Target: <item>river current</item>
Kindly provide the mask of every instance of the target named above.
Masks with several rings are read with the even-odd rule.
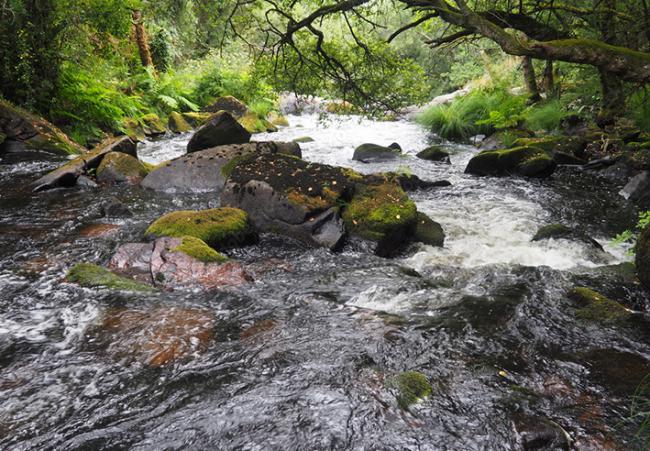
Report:
[[[397,259],[382,259],[349,246],[338,253],[309,248],[285,238],[265,234],[259,244],[230,252],[230,256],[258,269],[253,284],[217,292],[182,291],[147,294],[81,288],[64,281],[66,270],[77,261],[105,264],[119,244],[140,241],[148,224],[169,210],[215,208],[219,200],[208,194],[175,196],[126,187],[106,187],[99,190],[57,190],[33,195],[29,182],[61,163],[46,155],[3,155],[0,165],[0,449],[21,450],[216,449],[273,450],[361,449],[366,450],[440,450],[529,449],[536,443],[569,444],[577,449],[643,449],[634,436],[639,423],[628,419],[635,390],[650,369],[650,333],[645,314],[649,299],[632,276],[626,246],[609,244],[614,236],[634,223],[634,214],[608,181],[574,167],[562,167],[548,181],[513,178],[479,178],[463,174],[466,164],[477,151],[475,147],[447,143],[451,165],[418,160],[414,154],[438,140],[421,127],[407,121],[377,122],[356,117],[289,116],[290,126],[275,134],[255,135],[254,140],[290,140],[308,135],[314,141],[301,144],[304,160],[355,168],[359,172],[406,171],[426,180],[449,180],[451,186],[410,193],[420,209],[442,225],[447,235],[444,248],[415,245]],[[209,315],[214,326],[207,346],[169,364],[152,368],[120,348],[129,349],[129,338],[102,333],[102,318],[116,308],[136,312],[142,334],[154,322],[147,320],[180,309]],[[634,309],[633,319],[622,325],[580,320],[566,292],[576,286],[590,287]],[[391,380],[403,371],[420,371],[432,382],[433,394],[406,410],[399,407]],[[406,155],[396,161],[369,165],[351,160],[354,148],[365,141],[385,145],[398,141]],[[189,135],[181,135],[140,144],[139,153],[144,162],[157,163],[183,154]],[[530,242],[539,227],[553,222],[579,228],[604,245],[605,253],[582,241],[554,240]],[[113,221],[100,215],[101,205],[113,197],[127,204],[134,216]]]

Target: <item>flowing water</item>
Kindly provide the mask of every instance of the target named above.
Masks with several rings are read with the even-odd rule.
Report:
[[[634,313],[624,324],[580,320],[566,291],[575,286],[589,286],[639,312],[648,308],[647,296],[631,276],[625,247],[608,245],[613,236],[633,223],[633,211],[624,205],[616,187],[576,168],[562,167],[552,179],[476,178],[462,173],[475,148],[448,144],[452,165],[422,161],[413,156],[436,139],[413,123],[290,116],[291,127],[255,139],[288,140],[306,135],[315,140],[302,145],[305,160],[350,167],[366,173],[388,170],[410,171],[426,180],[450,180],[452,186],[411,193],[420,209],[442,224],[447,236],[444,248],[415,245],[400,258],[386,261],[349,246],[335,254],[266,234],[259,244],[229,253],[255,271],[255,281],[247,286],[209,293],[180,291],[150,294],[84,289],[64,282],[65,270],[79,261],[105,264],[119,244],[140,241],[148,223],[170,210],[216,208],[219,200],[208,194],[171,196],[125,187],[31,193],[29,183],[41,173],[60,164],[45,155],[5,155],[0,162],[0,449],[22,450],[215,449],[272,450],[354,449],[377,450],[430,450],[533,449],[536,443],[572,444],[576,449],[643,449],[633,437],[638,423],[629,420],[632,394],[650,368],[650,332],[644,313]],[[197,312],[211,324],[208,342],[164,366],[147,365],[138,359],[131,334],[148,334],[158,318],[170,318],[170,312]],[[433,395],[405,410],[398,406],[393,379],[403,371],[420,371],[432,382]],[[565,240],[529,241],[540,226],[558,222],[581,228],[605,245],[604,253],[585,243]],[[351,161],[353,149],[364,141],[386,145],[397,140],[408,155],[393,163],[365,164]],[[140,158],[155,163],[183,154],[188,135],[142,144]],[[104,318],[115,310],[128,311],[136,325],[123,334],[102,332]],[[103,218],[99,206],[113,197],[127,204],[134,216],[118,220]]]

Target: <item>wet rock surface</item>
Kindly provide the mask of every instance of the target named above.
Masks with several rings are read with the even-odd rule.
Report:
[[[204,124],[195,131],[187,146],[188,153],[194,152],[214,147],[232,144],[241,144],[249,142],[251,136],[249,132],[243,127],[239,123],[232,115],[226,112],[216,113]]]

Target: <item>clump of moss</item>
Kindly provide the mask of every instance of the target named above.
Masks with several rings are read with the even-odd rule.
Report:
[[[311,196],[300,192],[296,190],[291,190],[287,192],[287,198],[290,203],[297,206],[302,206],[306,207],[310,211],[316,211],[325,210],[331,206],[332,204],[331,200],[327,200],[324,196]]]
[[[154,113],[144,115],[141,119],[141,123],[143,124],[146,135],[153,135],[162,134],[166,132],[165,126],[159,116]]]
[[[168,127],[172,132],[177,133],[183,133],[192,131],[192,126],[187,122],[183,115],[177,112],[172,112],[168,119]]]
[[[69,282],[76,283],[84,287],[94,288],[95,287],[105,287],[110,289],[134,291],[153,291],[153,288],[147,285],[115,274],[105,268],[97,265],[86,263],[82,263],[76,265],[70,269],[66,277]]]
[[[617,302],[610,299],[593,290],[583,287],[579,287],[572,289],[569,293],[569,297],[581,306],[577,312],[577,316],[582,319],[593,321],[601,321],[610,322],[623,320],[629,317],[630,313],[626,308]]]
[[[257,133],[262,133],[272,131],[277,131],[277,127],[276,127],[267,120],[259,117],[253,112],[249,111],[242,116],[238,121],[248,132],[252,134]]]
[[[203,125],[209,121],[213,114],[214,113],[202,112],[185,112],[187,113],[182,113],[182,117],[193,127],[197,128]]]
[[[213,249],[200,239],[192,236],[183,237],[180,245],[172,249],[173,252],[181,252],[204,263],[224,263],[229,259]]]
[[[416,225],[417,210],[415,204],[400,187],[393,183],[384,183],[377,185],[360,185],[356,193],[345,209],[342,216],[348,230],[364,238],[378,242],[395,235],[402,235],[406,232],[411,232]]]
[[[209,210],[193,211],[176,211],[163,216],[154,222],[146,231],[146,235],[176,237],[181,238],[187,236],[199,238],[211,247],[218,249],[246,244],[256,241],[257,235],[250,221],[247,213],[237,208],[218,208]]]
[[[432,387],[429,381],[425,375],[416,371],[410,371],[399,374],[391,381],[391,385],[398,390],[397,401],[399,406],[403,409],[407,410],[410,406],[432,394]]]
[[[119,178],[134,177],[143,177],[147,175],[149,171],[145,165],[136,158],[127,154],[119,152],[109,152],[102,160],[96,171],[97,176],[100,177],[103,172],[109,170],[116,176]]]

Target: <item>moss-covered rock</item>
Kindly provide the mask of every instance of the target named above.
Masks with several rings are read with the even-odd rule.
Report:
[[[344,115],[353,114],[360,110],[356,106],[349,102],[345,101],[334,101],[336,102],[331,102],[327,104],[325,108],[326,112],[334,114]]]
[[[549,224],[551,225],[542,226],[536,233],[532,239],[532,241],[540,241],[545,239],[560,238],[565,238],[570,237],[573,233],[573,229],[570,228],[562,224]]]
[[[621,304],[608,298],[593,290],[583,287],[578,287],[571,290],[567,296],[578,304],[579,308],[576,313],[579,318],[592,321],[614,322],[629,318],[630,312]]]
[[[66,277],[67,281],[81,285],[81,286],[90,288],[101,287],[118,290],[133,291],[154,291],[151,286],[135,281],[131,279],[119,276],[100,266],[87,263],[82,263],[76,265],[70,269]]]
[[[378,243],[376,251],[379,255],[389,256],[412,238],[417,226],[417,210],[415,204],[401,188],[396,183],[386,182],[385,183],[368,185],[358,184],[354,195],[350,202],[345,206],[342,217],[349,232],[353,234]]]
[[[154,113],[150,113],[145,115],[141,117],[140,121],[144,128],[144,133],[148,136],[152,136],[164,134],[167,130],[163,122],[158,115]]]
[[[257,235],[246,212],[235,208],[218,208],[209,210],[191,211],[178,211],[167,214],[158,219],[147,229],[146,234],[159,237],[175,237],[179,238],[190,236],[200,239],[215,249],[220,249],[249,244],[257,240]]]
[[[547,152],[540,148],[523,146],[515,148],[481,152],[471,159],[465,171],[467,173],[482,176],[518,175],[532,177],[548,177],[553,173],[557,165],[552,156]]]
[[[103,158],[96,171],[97,181],[104,183],[125,183],[136,184],[149,173],[148,169],[136,158],[128,154],[117,152],[110,152]]]
[[[278,131],[277,127],[267,120],[263,118],[261,118],[255,113],[251,111],[247,111],[242,117],[238,119],[239,123],[250,133],[252,134],[270,132],[276,132]]]
[[[181,244],[171,250],[175,252],[181,252],[204,263],[225,263],[229,259],[206,244],[205,242],[198,238],[191,236],[185,236],[181,238]]]
[[[0,145],[5,140],[18,142],[27,149],[34,150],[39,150],[62,154],[68,154],[73,155],[86,153],[87,149],[72,140],[54,125],[44,119],[12,105],[7,101],[0,99],[0,133],[5,139],[0,141]]]
[[[286,127],[290,126],[290,124],[286,116],[283,115],[278,113],[273,112],[269,114],[268,119],[273,125],[280,127]]]
[[[246,114],[249,110],[247,106],[242,102],[236,98],[232,96],[223,96],[218,98],[212,103],[208,106],[203,109],[204,112],[212,113],[216,113],[220,111],[225,111],[229,113],[236,118],[240,118]]]
[[[417,224],[414,235],[414,241],[429,245],[431,246],[442,247],[444,244],[445,235],[442,226],[438,223],[430,219],[426,214],[418,212],[417,215]]]
[[[405,410],[417,402],[431,395],[433,390],[429,381],[425,375],[419,372],[413,371],[409,371],[400,374],[391,380],[390,379],[389,385],[397,390],[397,401],[399,406]]]
[[[450,163],[450,154],[441,147],[439,146],[431,146],[418,153],[416,156],[418,158],[429,161],[435,161],[439,162]]]
[[[208,122],[213,115],[213,113],[201,112],[186,112],[181,114],[182,118],[187,122],[194,128],[198,128]]]
[[[172,112],[168,119],[168,127],[171,132],[176,133],[184,133],[192,131],[192,127],[183,116],[183,115],[177,112]]]
[[[486,151],[502,149],[512,147],[515,141],[520,138],[529,138],[534,137],[534,133],[528,130],[514,129],[506,129],[494,133],[481,142],[479,146],[479,150]]]
[[[383,161],[392,160],[398,158],[403,154],[399,147],[394,145],[387,147],[369,143],[365,143],[357,147],[354,151],[352,159],[356,161],[369,162]]]

